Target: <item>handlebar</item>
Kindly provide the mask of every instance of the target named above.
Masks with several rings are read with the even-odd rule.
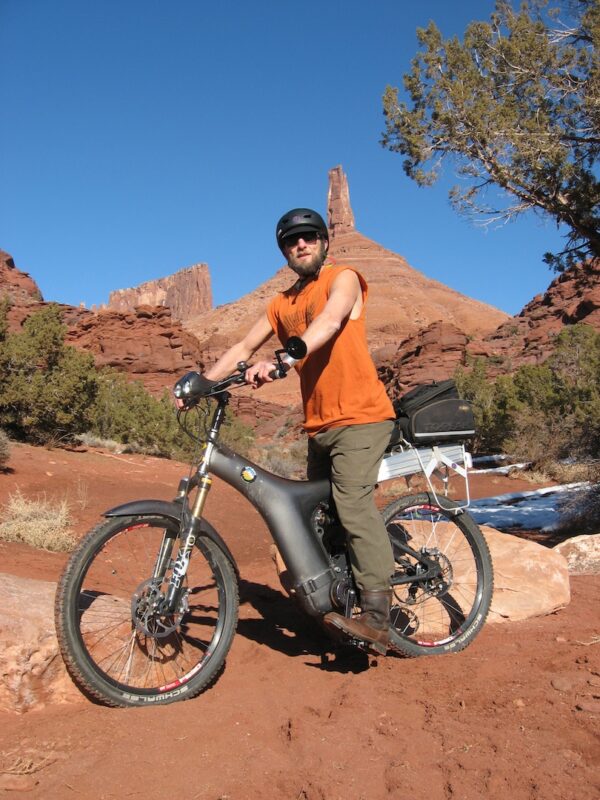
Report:
[[[250,366],[244,361],[238,363],[236,372],[218,381],[214,382],[197,372],[190,372],[183,376],[175,385],[173,391],[176,398],[183,401],[185,408],[190,408],[203,398],[214,397],[222,393],[232,386],[246,383],[245,374]],[[286,343],[285,348],[276,350],[275,355],[277,362],[276,368],[268,374],[272,380],[286,378],[288,370],[282,360],[282,354],[286,354],[297,360],[304,358],[307,351],[306,345],[303,340],[298,337],[290,337]]]

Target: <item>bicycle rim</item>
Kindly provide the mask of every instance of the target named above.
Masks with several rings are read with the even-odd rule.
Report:
[[[171,562],[162,579],[152,577],[158,553],[165,535],[174,544],[178,526],[168,518],[143,518],[136,520],[112,521],[98,528],[88,544],[84,541],[65,599],[71,632],[68,660],[86,689],[101,700],[121,704],[142,704],[146,702],[169,702],[184,695],[192,696],[206,686],[223,663],[235,625],[236,611],[227,590],[231,571],[220,550],[209,540],[198,539],[183,584],[183,598],[175,614],[161,616],[153,610],[153,603],[166,592]]]
[[[391,645],[408,656],[440,653],[460,650],[468,645],[484,624],[491,600],[493,583],[491,562],[486,542],[474,521],[465,513],[454,515],[451,510],[442,509],[429,495],[410,498],[404,498],[384,510],[384,518],[394,552],[396,572],[394,577],[408,582],[394,585],[391,615]],[[418,558],[408,555],[399,546],[401,542],[437,564],[436,578],[424,579],[419,577],[423,570]]]

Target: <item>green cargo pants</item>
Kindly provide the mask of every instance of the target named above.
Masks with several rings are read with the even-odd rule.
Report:
[[[394,560],[389,538],[374,499],[374,492],[379,466],[393,429],[393,422],[388,420],[383,422],[333,428],[309,438],[307,472],[308,479],[331,478],[333,497],[341,523],[346,531],[353,574],[359,589],[370,590],[389,589],[390,577],[394,571]]]

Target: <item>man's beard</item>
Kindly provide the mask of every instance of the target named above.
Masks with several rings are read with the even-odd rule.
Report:
[[[326,259],[327,253],[326,243],[320,241],[319,246],[309,257],[299,258],[298,256],[288,255],[288,265],[298,276],[303,278],[316,275]]]

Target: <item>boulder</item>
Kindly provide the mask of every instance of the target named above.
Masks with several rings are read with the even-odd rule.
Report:
[[[494,594],[487,623],[498,623],[522,620],[551,613],[566,606],[570,601],[570,587],[567,563],[564,557],[553,550],[523,539],[500,532],[490,527],[482,526],[482,530],[490,550],[494,572]],[[281,585],[288,594],[293,593],[292,586],[286,566],[274,545],[271,553]],[[436,542],[442,543],[453,538],[455,527],[441,522],[436,525]],[[453,565],[457,576],[461,566],[457,563]]]
[[[577,575],[592,574],[600,574],[600,534],[594,534],[590,535],[583,535],[571,538],[557,545],[554,550],[566,559],[568,566],[569,573]]]
[[[488,622],[502,622],[522,620],[551,613],[566,606],[570,601],[570,586],[567,560],[555,550],[524,539],[501,532],[487,526],[480,526],[490,549],[494,571],[494,594]]]
[[[0,710],[22,712],[34,708],[39,708],[51,703],[77,702],[84,699],[69,677],[59,652],[53,620],[53,609],[56,583],[16,577],[4,573],[0,579],[0,606],[3,610],[0,627]]]

